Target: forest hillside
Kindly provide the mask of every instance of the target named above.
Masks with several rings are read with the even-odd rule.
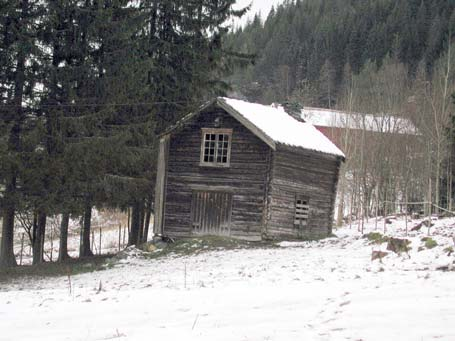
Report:
[[[229,44],[243,52],[256,55],[256,61],[247,71],[238,70],[231,79],[234,89],[251,100],[263,102],[283,101],[292,97],[302,99],[305,105],[332,107],[338,105],[344,84],[350,73],[359,74],[366,68],[379,69],[391,58],[403,64],[409,76],[415,79],[419,71],[423,71],[427,77],[431,77],[439,58],[446,52],[449,38],[453,36],[455,17],[455,5],[452,1],[438,0],[371,0],[367,1],[351,0],[298,0],[286,2],[272,9],[264,22],[258,14],[247,25],[232,32],[229,38]]]

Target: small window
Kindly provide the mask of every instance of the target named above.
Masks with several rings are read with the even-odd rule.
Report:
[[[309,213],[309,202],[308,198],[301,196],[297,195],[295,201],[295,218],[294,223],[295,227],[299,228],[307,226],[308,219]]]
[[[201,159],[200,161],[201,165],[207,166],[211,166],[228,167],[230,163],[230,153],[231,145],[232,129],[209,129],[203,128],[202,131]]]

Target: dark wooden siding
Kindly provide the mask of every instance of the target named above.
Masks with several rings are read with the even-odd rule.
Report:
[[[260,239],[262,231],[265,194],[269,155],[269,147],[237,121],[220,109],[214,109],[196,116],[180,130],[172,133],[170,142],[168,164],[165,211],[164,234],[175,237],[186,237],[192,235],[191,210],[192,195],[194,191],[204,191],[209,190],[232,193],[232,211],[230,232],[231,236],[252,239]],[[221,120],[220,128],[233,128],[230,167],[224,168],[203,167],[199,165],[201,148],[201,128],[214,128],[214,121],[218,116]]]
[[[267,236],[274,237],[315,238],[325,237],[331,233],[334,204],[340,161],[336,157],[306,150],[302,150],[282,145],[278,145],[273,157],[271,186],[269,192],[270,210],[267,221]],[[309,204],[309,215],[307,227],[299,229],[294,227],[295,209],[295,200],[297,194],[308,198]]]

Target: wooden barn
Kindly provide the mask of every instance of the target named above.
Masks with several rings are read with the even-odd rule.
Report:
[[[217,98],[193,113],[188,114],[162,135],[160,141],[155,199],[155,234],[176,238],[204,235],[219,235],[250,240],[273,239],[309,239],[326,237],[331,233],[336,190],[340,165],[345,155],[327,138],[312,125],[298,120],[286,113],[283,109],[226,98]]]

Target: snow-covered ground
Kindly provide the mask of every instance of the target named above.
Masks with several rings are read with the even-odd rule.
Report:
[[[431,249],[426,248],[422,238],[427,236],[427,227],[406,236],[412,243],[410,252],[398,255],[391,252],[381,260],[371,260],[372,252],[386,249],[386,243],[378,245],[361,236],[356,228],[345,227],[334,232],[338,237],[315,242],[281,242],[279,247],[207,251],[187,256],[169,255],[151,260],[138,250],[132,250],[112,268],[97,272],[72,276],[70,293],[68,277],[14,279],[0,285],[0,340],[235,340],[455,340],[455,272],[437,269],[453,269],[455,257],[450,248],[454,248],[455,218],[435,220],[435,225],[430,230],[430,235],[438,245]],[[387,235],[404,237],[404,220],[392,220],[392,224],[387,225]],[[366,232],[375,228],[373,220],[366,227]],[[409,229],[418,222],[409,222]]]

